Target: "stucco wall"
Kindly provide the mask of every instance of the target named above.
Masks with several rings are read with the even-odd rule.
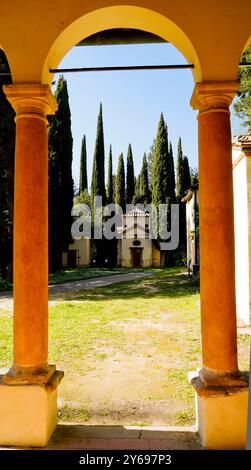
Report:
[[[148,267],[152,266],[152,241],[148,239],[140,239],[141,244],[139,248],[143,248],[142,251],[142,266],[140,267]],[[131,239],[123,239],[121,243],[122,247],[122,267],[132,267],[131,249],[129,248],[136,248],[133,244],[133,240]]]
[[[251,243],[251,228],[249,223],[251,208],[250,190],[248,190],[248,186],[247,179],[249,178],[251,183],[251,162],[244,156],[236,165],[233,169],[234,199],[235,233],[235,254],[236,276],[236,305],[238,322],[249,324],[250,316],[249,312],[250,304],[250,283],[251,263],[249,259],[249,246]],[[233,161],[235,161],[241,156],[240,152],[233,150]]]
[[[69,245],[69,250],[76,250],[78,251],[77,256],[79,257],[78,262],[79,266],[89,266],[91,261],[90,246],[90,239],[84,238],[80,238],[82,239],[76,240],[75,239],[73,243]],[[63,266],[67,266],[67,254],[63,252]]]

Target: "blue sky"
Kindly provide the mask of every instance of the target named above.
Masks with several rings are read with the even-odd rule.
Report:
[[[91,179],[93,151],[95,143],[97,116],[100,102],[103,106],[104,133],[106,154],[107,158],[110,143],[112,143],[114,172],[117,168],[118,155],[122,152],[126,158],[128,143],[132,144],[136,175],[140,170],[143,153],[148,152],[156,134],[159,117],[162,111],[168,126],[169,138],[173,145],[175,160],[176,158],[178,137],[181,136],[183,145],[183,153],[188,156],[191,168],[197,167],[198,150],[197,145],[197,112],[192,110],[189,104],[194,85],[191,69],[183,70],[139,71],[111,72],[64,74],[67,81],[70,101],[72,124],[72,132],[74,141],[73,154],[73,175],[76,186],[78,186],[81,139],[86,133],[87,145],[88,173],[89,186]],[[142,45],[101,46],[87,47],[74,47],[62,60],[60,67],[75,67],[129,65],[162,64],[175,64],[186,63],[185,59],[179,51],[170,44],[150,44]]]

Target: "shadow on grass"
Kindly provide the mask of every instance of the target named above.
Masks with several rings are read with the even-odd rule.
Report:
[[[136,280],[119,282],[102,287],[85,289],[65,293],[61,293],[55,298],[59,301],[91,301],[100,302],[104,300],[127,299],[139,298],[146,299],[150,297],[161,298],[180,298],[186,296],[194,295],[199,293],[199,279],[190,277],[186,274],[178,272],[176,268],[176,273],[172,271],[167,273],[164,272],[158,273],[153,276]]]

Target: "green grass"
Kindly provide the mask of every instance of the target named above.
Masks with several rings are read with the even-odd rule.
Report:
[[[187,378],[187,373],[201,366],[199,295],[198,281],[190,279],[177,268],[154,271],[154,275],[135,281],[123,282],[96,289],[88,289],[77,292],[65,294],[64,300],[58,302],[50,308],[49,323],[49,360],[65,371],[65,376],[59,388],[60,406],[60,420],[96,424],[128,424],[139,423],[143,425],[152,424],[185,425],[193,423],[195,419],[194,392]],[[0,367],[10,366],[12,358],[11,336],[12,320],[10,313],[5,311],[0,315],[1,345]],[[250,336],[243,333],[239,337],[239,364],[242,369],[248,369]]]

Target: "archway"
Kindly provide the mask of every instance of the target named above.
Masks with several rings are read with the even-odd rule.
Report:
[[[74,46],[87,37],[97,32],[117,28],[128,28],[142,30],[156,35],[172,43],[184,55],[188,62],[194,64],[195,68],[193,70],[195,83],[201,81],[202,75],[199,59],[192,43],[179,26],[164,16],[154,11],[139,7],[131,6],[115,6],[95,10],[78,19],[64,30],[50,48],[43,67],[42,79],[42,83],[51,83],[53,78],[49,72],[50,69],[56,68],[66,53]]]
[[[247,382],[238,369],[237,359],[234,269],[233,208],[231,166],[231,137],[229,117],[229,106],[236,92],[237,84],[233,79],[233,62],[217,76],[213,67],[205,77],[218,81],[201,82],[203,76],[201,71],[197,54],[190,40],[175,23],[158,13],[143,8],[127,6],[116,6],[93,11],[84,15],[79,14],[75,20],[62,31],[49,50],[43,68],[41,83],[32,84],[30,79],[24,85],[21,79],[15,86],[5,88],[6,94],[17,114],[16,169],[16,196],[15,229],[18,234],[15,240],[15,309],[14,332],[14,365],[4,377],[0,391],[3,395],[2,404],[14,400],[15,405],[8,417],[10,427],[0,435],[2,443],[25,445],[45,445],[56,423],[56,390],[62,375],[47,363],[47,346],[48,334],[47,311],[48,300],[47,283],[47,140],[46,115],[53,114],[56,106],[48,84],[50,84],[49,69],[56,67],[67,50],[85,37],[98,31],[116,27],[136,28],[154,33],[173,43],[195,67],[194,72],[196,85],[192,100],[193,109],[199,109],[200,190],[200,225],[201,257],[203,365],[199,375],[193,381],[198,400],[199,428],[204,445],[210,448],[229,448],[243,447],[245,443],[247,404]],[[20,418],[19,423],[30,420],[32,432],[20,437],[20,429],[16,425],[16,413]],[[39,194],[31,189],[30,180],[39,184]],[[30,405],[20,410],[20,398]],[[37,260],[37,268],[32,273],[33,259]],[[13,397],[9,397],[7,390],[12,385]],[[23,233],[23,226],[28,227],[28,232]],[[203,58],[205,64],[207,57],[206,52]],[[216,65],[218,72],[220,58]],[[35,209],[40,216],[34,216]],[[32,403],[34,413],[30,412]]]

